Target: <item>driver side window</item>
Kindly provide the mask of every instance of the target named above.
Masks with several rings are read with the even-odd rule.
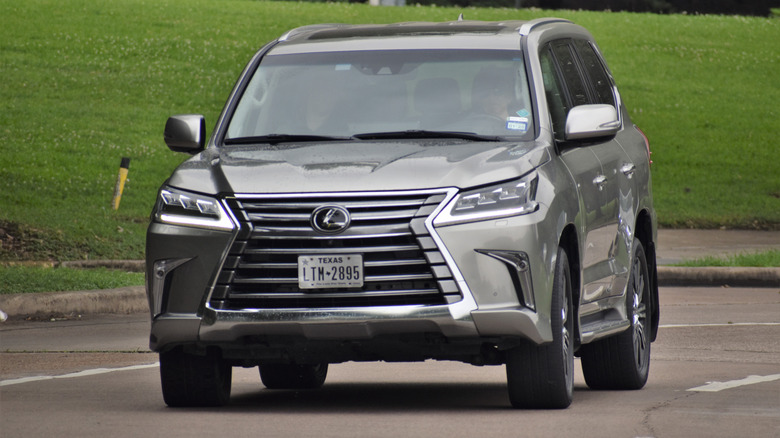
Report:
[[[552,53],[549,46],[540,53],[540,57],[546,98],[554,130],[555,138],[559,140],[563,140],[566,116],[571,108],[564,90],[564,86],[558,73]]]

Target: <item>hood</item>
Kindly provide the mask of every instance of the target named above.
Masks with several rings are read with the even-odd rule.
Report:
[[[509,142],[427,141],[410,142],[386,141],[309,143],[210,148],[181,164],[167,182],[171,186],[206,194],[229,193],[296,193],[407,190],[450,187],[467,188],[515,178],[527,173],[550,159],[549,147],[532,142]]]

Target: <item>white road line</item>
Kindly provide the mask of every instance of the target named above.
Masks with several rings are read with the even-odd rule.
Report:
[[[119,368],[100,368],[87,370],[63,375],[49,376],[34,376],[0,381],[0,387],[31,382],[56,379],[72,378],[89,376],[122,371],[128,371],[159,367],[159,362],[152,364],[130,366]]]
[[[718,327],[741,326],[780,326],[780,323],[769,322],[771,323],[713,323],[691,324],[668,324],[660,325],[659,328],[675,328],[698,327]]]
[[[705,385],[689,389],[686,391],[705,392],[717,392],[742,386],[773,381],[780,380],[780,374],[773,374],[775,375],[762,376],[752,375],[740,380],[735,380],[724,382],[709,382]]]

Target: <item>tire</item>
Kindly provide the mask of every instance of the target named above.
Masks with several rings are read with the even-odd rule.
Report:
[[[635,239],[633,243],[634,248],[630,275],[626,293],[626,301],[627,315],[630,322],[629,329],[615,336],[581,346],[581,363],[586,383],[592,389],[629,390],[641,389],[646,384],[649,373],[650,351],[651,344],[650,337],[650,281],[647,261],[641,241]]]
[[[184,353],[181,349],[175,349],[160,354],[160,369],[163,397],[166,404],[172,407],[186,407],[223,406],[229,402],[232,382],[232,367],[225,361],[221,357],[218,350],[209,350],[205,356],[201,356]]]
[[[574,366],[573,353],[573,336],[574,320],[571,275],[567,255],[563,249],[559,247],[555,269],[552,295],[551,316],[551,325],[553,333],[553,342],[539,346],[527,342],[508,351],[506,368],[509,397],[513,408],[536,409],[565,409],[572,403]]]
[[[261,365],[259,368],[260,376],[263,383],[268,389],[316,389],[322,387],[326,379],[328,368],[328,363],[326,363],[311,365],[281,364],[273,364]]]

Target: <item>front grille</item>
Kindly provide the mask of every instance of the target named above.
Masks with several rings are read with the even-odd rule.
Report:
[[[438,305],[459,301],[462,297],[444,258],[425,226],[425,220],[446,199],[446,193],[427,193],[351,196],[229,198],[227,204],[240,223],[240,232],[226,259],[211,298],[211,306],[218,309],[319,308],[412,305]],[[364,284],[362,288],[299,289],[298,277],[298,255],[336,255],[340,254],[361,254],[364,266]],[[341,234],[327,235],[315,230],[309,222],[314,209],[325,205],[334,205],[346,208],[351,216],[351,225]]]

